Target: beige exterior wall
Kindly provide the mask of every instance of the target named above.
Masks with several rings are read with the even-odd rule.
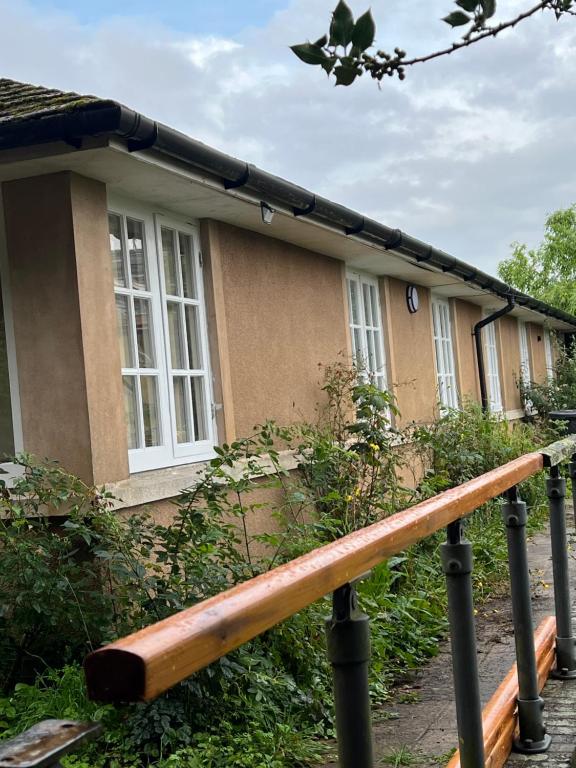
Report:
[[[3,190],[9,265],[19,378],[24,449],[39,456],[54,459],[89,483],[109,482],[127,476],[128,466],[111,264],[108,247],[106,192],[103,184],[67,172],[4,183]]]
[[[349,345],[344,285],[344,264],[338,261],[265,236],[225,224],[212,222],[204,225],[204,247],[208,246],[212,280],[220,284],[209,315],[218,317],[218,367],[224,372],[222,393],[227,436],[250,434],[254,425],[266,419],[274,419],[281,423],[316,419],[315,405],[320,399],[319,381],[322,375],[318,365],[334,362],[343,356],[349,360]]]
[[[128,477],[128,460],[111,260],[109,252],[106,192],[104,184],[69,173],[60,173],[5,183],[3,193],[25,449],[39,456],[54,459],[89,483],[110,483]],[[201,222],[201,238],[205,267],[205,288],[219,438],[222,443],[251,433],[255,424],[271,418],[282,424],[316,419],[322,376],[320,365],[351,359],[344,263],[256,233],[214,221]],[[392,278],[379,279],[389,383],[393,384],[403,423],[432,421],[436,414],[437,391],[430,290],[419,286],[420,309],[412,315],[406,305],[406,282]],[[480,307],[461,300],[451,300],[456,373],[460,396],[479,399],[478,375],[472,329],[481,317]],[[496,323],[504,410],[522,408],[515,380],[520,367],[517,319],[506,316]],[[532,377],[543,382],[546,375],[543,326],[528,324]]]
[[[381,291],[385,332],[388,336],[389,366],[389,380],[393,383],[401,416],[401,423],[418,422],[425,422],[433,420],[437,396],[437,384],[434,355],[430,293],[426,288],[418,287],[420,309],[412,315],[408,310],[406,302],[406,290],[408,283],[390,277],[381,281],[382,287]]]
[[[500,357],[500,375],[504,411],[522,410],[523,406],[518,385],[520,378],[520,347],[518,325],[516,317],[504,316],[497,321],[500,341],[499,349]]]
[[[454,343],[459,386],[459,392],[461,399],[467,399],[480,400],[477,359],[473,332],[475,324],[481,320],[481,308],[471,303],[456,299],[452,303],[452,308]]]
[[[544,383],[546,380],[546,364],[544,340],[544,327],[530,322],[527,326],[527,331],[530,354],[531,372],[532,378],[535,382]]]

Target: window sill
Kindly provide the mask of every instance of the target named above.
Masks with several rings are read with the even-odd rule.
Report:
[[[141,505],[163,501],[176,497],[185,489],[192,488],[209,465],[210,461],[201,461],[196,463],[161,469],[147,471],[131,475],[128,479],[110,484],[105,486],[106,490],[112,493],[115,498],[112,505],[112,509],[117,510],[126,509]],[[281,467],[286,470],[295,470],[298,464],[293,450],[280,451],[279,458]],[[273,463],[268,459],[263,458],[261,462],[261,477],[274,473]],[[246,461],[242,461],[228,471],[232,478],[239,478],[244,468]]]

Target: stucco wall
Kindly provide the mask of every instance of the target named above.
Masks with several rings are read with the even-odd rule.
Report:
[[[520,353],[518,323],[515,317],[504,316],[498,321],[500,338],[500,355],[501,367],[500,376],[504,409],[508,411],[522,409],[523,407],[518,384],[520,377]]]
[[[538,325],[530,322],[527,327],[530,352],[531,370],[532,379],[537,382],[542,383],[546,381],[546,366],[544,336],[544,329],[542,325]]]
[[[453,329],[455,344],[456,365],[459,383],[459,392],[461,399],[470,398],[479,401],[480,395],[478,377],[478,371],[473,333],[474,325],[481,320],[481,308],[471,303],[456,299],[452,304]]]
[[[124,478],[128,473],[126,437],[123,408],[111,265],[108,244],[106,193],[104,184],[66,172],[4,183],[3,192],[20,392],[24,447],[29,452],[55,460],[90,484]]]
[[[401,423],[429,421],[433,418],[437,396],[437,383],[435,369],[430,301],[430,291],[421,287],[417,288],[421,307],[416,313],[411,314],[408,310],[406,302],[406,282],[390,278],[381,281],[383,288],[382,304],[389,336],[389,366],[390,378],[394,386],[401,415]]]
[[[285,423],[316,418],[315,405],[321,398],[319,364],[333,362],[343,355],[349,357],[348,331],[344,295],[344,267],[342,263],[283,242],[222,223],[211,223],[209,230],[204,225],[204,242],[208,241],[212,266],[219,261],[224,306],[216,309],[223,318],[226,345],[219,349],[221,368],[226,370],[228,395],[233,409],[234,431],[237,436],[249,434],[255,424],[269,418]],[[230,403],[224,402],[224,409],[230,408]]]

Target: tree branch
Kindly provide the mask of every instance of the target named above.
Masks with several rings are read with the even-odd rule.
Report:
[[[487,38],[496,36],[504,30],[513,28],[522,21],[549,7],[549,0],[543,0],[538,4],[514,18],[498,25],[487,29],[476,35],[463,40],[457,43],[453,43],[450,47],[424,56],[402,61],[402,67],[411,66],[418,63],[423,63],[455,52]],[[572,15],[576,15],[575,11],[566,11]]]

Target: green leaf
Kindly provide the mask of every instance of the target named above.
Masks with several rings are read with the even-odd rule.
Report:
[[[343,65],[340,65],[334,68],[334,73],[336,77],[336,85],[342,85],[347,86],[352,84],[360,72],[356,67]]]
[[[303,62],[310,65],[324,65],[328,61],[328,57],[318,45],[310,43],[306,43],[290,46],[290,47],[294,54]]]
[[[325,61],[321,65],[325,72],[329,75],[337,62],[338,58],[334,56],[330,57],[327,57]]]
[[[482,7],[485,18],[491,18],[495,14],[496,10],[496,0],[481,0]]]
[[[328,39],[327,35],[324,35],[316,41],[315,40],[314,45],[322,48],[327,44],[328,40]]]
[[[456,5],[468,12],[474,12],[478,4],[478,0],[456,0]]]
[[[369,10],[359,17],[354,26],[351,40],[355,48],[362,52],[371,47],[374,41],[376,30],[375,24],[370,10]]]
[[[456,11],[441,19],[448,24],[453,27],[462,26],[472,21],[472,19],[466,14],[460,11]]]
[[[330,45],[336,45],[347,46],[351,41],[354,28],[354,20],[353,15],[349,7],[344,0],[340,0],[333,13],[330,28]]]

